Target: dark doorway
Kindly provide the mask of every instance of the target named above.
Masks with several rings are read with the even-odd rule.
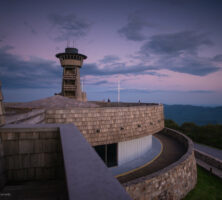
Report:
[[[117,166],[118,162],[117,164],[117,143],[112,143],[114,144],[102,145],[94,146],[95,151],[96,151],[101,158],[107,166],[108,167],[110,167]]]
[[[113,144],[108,144],[107,147],[107,166],[109,167],[116,166],[117,164],[117,144],[115,143]]]
[[[99,146],[95,146],[94,148],[99,156],[100,156],[103,161],[106,162],[105,148],[105,145],[97,145]]]

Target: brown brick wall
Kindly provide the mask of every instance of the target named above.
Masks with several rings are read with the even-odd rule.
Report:
[[[46,110],[46,123],[73,123],[77,126],[80,131],[91,145],[97,145],[109,143],[114,143],[133,139],[156,133],[164,128],[163,105],[152,105],[148,106],[124,107],[114,107],[92,108],[75,108],[64,110]]]

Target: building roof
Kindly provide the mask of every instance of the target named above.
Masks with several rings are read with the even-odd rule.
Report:
[[[54,96],[38,100],[28,102],[16,103],[5,103],[5,107],[18,108],[62,108],[79,107],[100,107],[100,106],[93,103],[88,102],[84,102],[78,101],[74,99],[58,95],[56,95]]]
[[[75,55],[83,57],[83,59],[86,59],[88,57],[82,54],[80,54],[78,53],[78,49],[76,48],[68,48],[70,47],[66,48],[64,53],[60,53],[56,54],[57,59],[58,58],[64,55]]]

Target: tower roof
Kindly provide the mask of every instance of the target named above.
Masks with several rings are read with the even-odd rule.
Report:
[[[78,49],[76,48],[72,48],[68,47],[66,48],[64,53],[60,53],[56,54],[57,59],[58,58],[64,55],[77,55],[83,57],[83,59],[86,59],[88,57],[82,54],[80,54],[78,53]]]

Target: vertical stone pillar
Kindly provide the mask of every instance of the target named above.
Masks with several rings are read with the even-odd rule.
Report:
[[[3,126],[5,123],[4,112],[3,97],[1,89],[1,81],[0,83],[0,126]]]

